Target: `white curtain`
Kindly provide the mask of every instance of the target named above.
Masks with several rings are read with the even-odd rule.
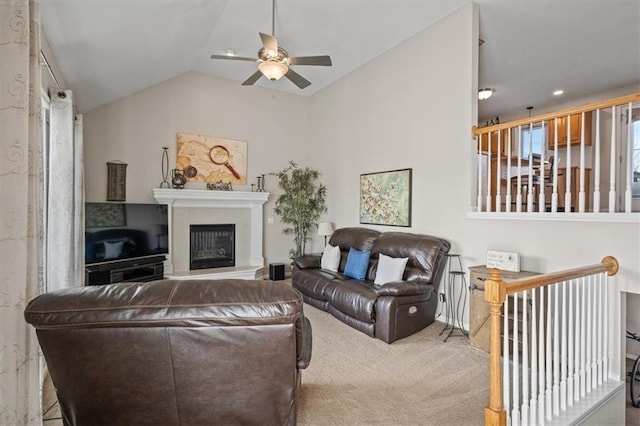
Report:
[[[41,424],[39,361],[38,347],[34,330],[24,322],[23,312],[27,302],[44,290],[43,264],[44,250],[44,216],[43,212],[44,184],[41,113],[40,39],[39,17],[36,2],[27,0],[2,0],[0,4],[0,198],[0,335],[0,424],[13,425]]]
[[[74,117],[73,93],[69,90],[51,89],[50,94],[50,127],[47,223],[47,291],[83,285],[84,238],[83,187],[82,116]]]

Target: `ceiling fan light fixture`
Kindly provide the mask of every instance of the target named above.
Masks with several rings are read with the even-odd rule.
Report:
[[[478,95],[478,99],[481,100],[485,100],[491,97],[495,91],[495,89],[491,88],[483,88],[479,90]]]
[[[278,80],[284,76],[288,71],[288,66],[282,62],[272,61],[264,61],[258,64],[258,68],[262,73],[265,77],[271,80]]]

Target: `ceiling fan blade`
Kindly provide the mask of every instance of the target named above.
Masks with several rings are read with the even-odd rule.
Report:
[[[290,65],[305,65],[328,66],[332,66],[332,62],[330,56],[326,55],[324,56],[318,56],[296,57],[289,57],[288,61]]]
[[[276,37],[263,33],[259,33],[261,39],[265,50],[269,50],[269,51],[273,52],[274,56],[278,54],[278,45]]]
[[[263,75],[261,71],[259,70],[253,74],[246,80],[241,84],[244,86],[248,86],[252,85],[259,80],[262,75]]]
[[[214,59],[235,60],[256,62],[256,58],[242,57],[237,56],[221,55],[211,55],[209,58]]]
[[[301,89],[308,87],[311,83],[299,74],[294,71],[293,71],[290,67],[285,75],[285,76],[297,86]]]

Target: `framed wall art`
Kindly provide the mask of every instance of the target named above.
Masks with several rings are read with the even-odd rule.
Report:
[[[188,133],[177,133],[177,168],[183,170],[187,181],[199,181],[209,183],[220,182],[244,185],[247,181],[247,142],[227,139],[211,136],[207,136]]]
[[[111,161],[106,163],[107,165],[107,201],[126,201],[126,177],[127,163],[119,161]]]
[[[364,224],[369,224],[411,227],[412,168],[365,174],[360,174],[360,204],[359,223]]]

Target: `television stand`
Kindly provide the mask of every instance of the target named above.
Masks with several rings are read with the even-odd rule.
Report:
[[[101,285],[122,282],[143,282],[163,279],[164,275],[164,266],[165,256],[151,256],[153,257],[124,260],[91,265],[85,267],[85,285]]]

